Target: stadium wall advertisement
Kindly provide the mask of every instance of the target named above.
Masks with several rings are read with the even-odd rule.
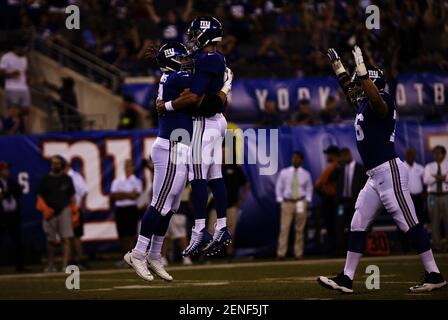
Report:
[[[276,100],[278,110],[283,112],[296,111],[299,100],[305,98],[310,99],[312,107],[318,110],[323,109],[328,96],[336,96],[339,87],[337,81],[334,77],[306,77],[308,78],[276,80],[262,79],[251,80],[247,79],[242,80],[234,79],[231,96],[231,113],[254,117],[264,109],[265,100]],[[421,73],[403,74],[398,77],[394,90],[398,107],[419,107],[435,105],[444,105],[448,98],[448,74]],[[136,102],[144,106],[150,106],[157,92],[156,85],[148,83],[132,83],[123,86],[122,92],[133,96]]]
[[[36,192],[39,180],[50,170],[48,158],[55,154],[61,154],[70,160],[74,168],[85,176],[88,187],[86,220],[84,241],[98,250],[111,245],[117,238],[109,197],[110,184],[113,178],[123,175],[123,163],[125,159],[133,159],[137,168],[137,175],[144,180],[145,190],[148,195],[151,188],[151,178],[149,170],[142,168],[142,159],[148,157],[157,132],[153,130],[140,131],[102,131],[67,134],[59,133],[24,136],[20,135],[0,137],[0,160],[6,160],[11,166],[11,175],[23,186],[24,194],[22,201],[22,218],[24,242],[30,245],[44,247],[45,243],[41,225],[42,217],[35,208]],[[235,237],[240,254],[261,255],[273,253],[276,246],[279,226],[279,207],[275,200],[274,187],[277,174],[269,175],[261,175],[259,162],[249,164],[245,161],[243,168],[251,184],[252,190],[241,209],[239,221]],[[355,159],[360,160],[356,150],[354,129],[351,124],[334,125],[310,127],[281,127],[275,133],[278,137],[278,154],[269,155],[277,162],[279,170],[289,165],[291,152],[295,150],[303,150],[305,157],[304,167],[310,171],[314,182],[326,164],[322,151],[331,144],[352,148]],[[396,148],[401,158],[406,147],[413,146],[417,151],[417,162],[426,163],[431,160],[430,149],[439,143],[448,147],[448,123],[428,124],[413,122],[398,122],[396,136]],[[257,147],[257,140],[244,139],[243,143],[245,160]],[[313,205],[318,205],[318,198],[314,196]],[[143,206],[147,199],[142,199]],[[267,131],[268,136],[274,132]]]

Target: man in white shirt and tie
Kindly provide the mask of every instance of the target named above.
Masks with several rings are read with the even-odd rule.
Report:
[[[418,220],[422,224],[427,222],[424,207],[424,197],[423,199],[424,185],[423,181],[424,173],[424,167],[421,165],[415,162],[416,156],[416,150],[413,148],[408,148],[405,153],[405,164],[408,169],[409,175],[409,189],[415,208]]]
[[[303,160],[303,154],[298,151],[294,151],[292,157],[292,165],[280,171],[276,184],[276,199],[281,205],[280,233],[278,243],[277,257],[281,259],[285,258],[288,246],[289,233],[292,221],[295,220],[295,239],[294,254],[297,259],[301,259],[303,255],[304,239],[304,229],[307,217],[307,209],[312,200],[313,184],[311,180],[311,176],[309,172],[301,167]]]
[[[440,228],[442,223],[445,229],[445,236],[448,235],[448,162],[446,159],[446,147],[439,145],[434,147],[432,153],[435,161],[426,165],[424,175],[424,182],[427,186],[428,196],[428,209],[431,222],[431,230],[433,246],[434,250],[442,250],[442,242]]]

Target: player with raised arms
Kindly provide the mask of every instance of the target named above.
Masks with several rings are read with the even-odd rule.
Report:
[[[355,272],[366,245],[367,231],[374,220],[384,207],[393,218],[400,229],[407,235],[421,259],[425,270],[425,276],[422,283],[408,288],[412,292],[426,292],[444,287],[446,283],[442,276],[434,259],[428,236],[422,225],[418,221],[408,187],[408,172],[404,164],[398,157],[394,149],[396,117],[396,105],[393,97],[385,91],[385,83],[383,72],[378,68],[366,65],[360,48],[355,46],[353,54],[356,65],[355,71],[351,80],[335,50],[330,48],[327,53],[329,59],[348,100],[357,107],[357,115],[354,123],[358,150],[367,171],[368,180],[360,193],[356,202],[354,215],[351,222],[351,228],[345,265],[343,272],[332,278],[321,276],[316,279],[323,287],[347,293],[353,293],[353,280]]]

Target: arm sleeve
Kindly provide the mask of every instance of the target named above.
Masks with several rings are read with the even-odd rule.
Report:
[[[113,180],[113,183],[112,181],[110,192],[113,193],[118,191],[117,188],[118,188],[117,184],[117,180]]]
[[[283,201],[283,171],[281,171],[278,178],[276,182],[275,190],[276,196],[276,201],[280,203]]]
[[[427,164],[424,171],[424,175],[423,180],[426,185],[432,185],[436,183],[436,181],[432,174],[431,175],[430,164]]]
[[[73,181],[71,177],[67,175],[67,177],[69,184],[69,188],[68,193],[70,196],[74,196],[76,193],[76,192]]]
[[[7,69],[8,67],[7,58],[6,60],[5,56],[2,56],[0,60],[0,69]]]
[[[139,193],[142,193],[143,191],[143,187],[142,182],[139,178],[138,180],[137,178],[136,185],[137,190],[135,190]]]
[[[79,185],[81,193],[81,197],[83,197],[87,192],[87,185],[84,179],[80,174],[79,177]]]
[[[306,196],[305,194],[306,200],[307,202],[311,203],[312,199],[313,191],[313,186],[310,173],[308,172],[306,172]]]

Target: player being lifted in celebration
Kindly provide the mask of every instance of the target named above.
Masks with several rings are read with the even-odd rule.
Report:
[[[192,198],[195,215],[195,222],[190,243],[183,253],[184,256],[195,254],[201,251],[207,255],[216,253],[223,247],[231,242],[231,236],[226,225],[227,192],[221,170],[221,147],[227,128],[226,118],[222,114],[224,107],[217,109],[213,107],[211,102],[202,101],[202,106],[196,109],[193,119],[193,133],[189,171],[189,177],[192,187]],[[216,18],[204,16],[192,21],[187,31],[187,46],[194,59],[195,68],[190,91],[176,99],[159,101],[158,106],[158,111],[169,111],[181,109],[193,105],[199,105],[203,96],[214,97],[219,90],[225,90],[226,95],[231,87],[221,89],[227,69],[224,56],[217,49],[217,43],[222,40],[223,32],[221,24]],[[208,197],[207,182],[212,191],[217,213],[217,222],[213,238],[206,229],[206,206]]]
[[[138,276],[148,281],[152,281],[153,277],[150,270],[163,279],[169,281],[173,280],[172,276],[165,270],[161,261],[161,250],[170,219],[174,212],[178,210],[183,190],[187,181],[189,146],[193,128],[191,111],[183,109],[172,112],[166,112],[159,115],[159,132],[151,151],[151,158],[154,164],[153,193],[151,204],[143,216],[140,233],[135,248],[126,254],[124,259],[136,272]],[[180,96],[184,90],[190,88],[192,77],[193,62],[187,56],[187,49],[181,43],[171,42],[162,46],[156,55],[156,59],[163,74],[160,80],[158,95],[158,99],[172,100]],[[220,108],[226,100],[226,94],[220,91],[217,94],[215,99],[206,97],[204,101],[211,101],[212,108]],[[224,86],[230,87],[233,78],[229,77]],[[149,254],[146,252],[150,242]],[[212,105],[217,102],[217,106]]]
[[[368,180],[360,193],[356,202],[354,215],[351,222],[351,228],[345,265],[343,272],[332,278],[320,276],[317,280],[323,287],[347,293],[353,293],[352,284],[356,269],[365,248],[368,228],[383,207],[387,210],[401,230],[406,233],[420,257],[425,270],[425,275],[423,283],[410,287],[410,292],[425,292],[440,288],[446,285],[434,259],[430,244],[429,238],[424,229],[417,219],[414,206],[408,188],[408,173],[406,167],[397,156],[394,146],[396,117],[396,107],[393,97],[384,91],[385,83],[382,71],[375,67],[365,66],[360,48],[355,46],[353,53],[356,66],[356,70],[351,80],[334,48],[329,49],[327,54],[346,96],[350,102],[357,106],[357,114],[355,122],[356,139],[359,153],[367,170]]]

